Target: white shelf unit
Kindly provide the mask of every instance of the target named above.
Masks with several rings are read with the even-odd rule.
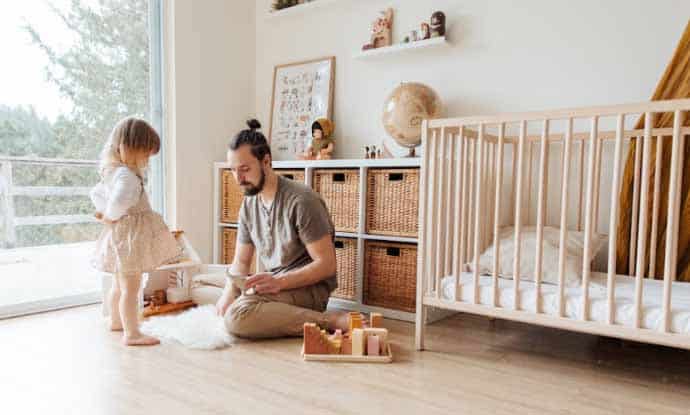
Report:
[[[421,158],[391,158],[389,159],[347,159],[303,161],[273,161],[273,169],[303,169],[305,173],[305,183],[311,188],[314,169],[331,168],[359,168],[359,188],[360,196],[358,229],[357,233],[345,232],[336,232],[337,237],[356,239],[357,247],[356,289],[355,300],[349,300],[332,297],[329,302],[329,308],[333,308],[362,311],[366,313],[373,312],[381,312],[384,317],[407,321],[414,321],[415,313],[371,306],[363,304],[364,245],[366,240],[378,240],[382,241],[417,244],[417,238],[411,238],[369,234],[365,233],[366,225],[366,211],[367,173],[369,168],[419,168]],[[234,227],[238,225],[221,222],[221,172],[230,167],[227,163],[219,162],[214,164],[214,221],[213,252],[215,263],[221,263],[222,235],[222,228]],[[430,320],[438,319],[432,316]]]
[[[415,50],[450,46],[446,36],[441,37],[436,37],[428,39],[415,41],[407,43],[400,43],[389,46],[359,51],[353,57],[356,59],[361,59],[377,57],[388,55],[398,54],[415,51]]]
[[[309,2],[289,7],[284,9],[273,11],[274,10],[269,10],[266,17],[270,19],[275,18],[293,16],[308,12],[317,9],[322,8],[340,0],[314,0]]]

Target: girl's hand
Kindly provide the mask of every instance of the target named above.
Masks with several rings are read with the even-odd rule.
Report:
[[[109,225],[115,224],[118,221],[116,220],[114,221],[106,218],[101,212],[96,212],[94,215],[98,221],[104,224]]]

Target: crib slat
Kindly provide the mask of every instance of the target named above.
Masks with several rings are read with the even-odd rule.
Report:
[[[495,180],[494,213],[493,234],[494,256],[494,262],[492,272],[493,276],[492,287],[492,306],[498,307],[498,275],[500,259],[500,239],[499,235],[500,227],[500,219],[501,193],[503,170],[503,155],[505,123],[499,124],[498,137],[497,152],[495,169],[496,173]]]
[[[524,223],[528,226],[530,225],[531,214],[532,194],[532,182],[533,152],[533,142],[528,140],[528,161],[527,184],[528,188],[527,195],[527,203],[526,210],[523,215],[526,215],[526,219]]]
[[[570,153],[572,145],[573,122],[572,118],[568,118],[567,123],[565,139],[563,151],[563,157],[561,183],[561,208],[560,227],[559,250],[558,287],[558,303],[559,317],[564,317],[565,313],[564,290],[565,261],[566,259],[566,244],[568,228],[567,222],[568,218],[569,179],[570,169]]]
[[[669,197],[667,221],[666,246],[664,269],[664,281],[662,313],[663,311],[662,332],[669,332],[671,324],[671,291],[672,287],[671,282],[676,279],[677,250],[679,221],[679,213],[682,179],[680,173],[681,167],[683,164],[683,155],[685,147],[684,142],[684,136],[680,134],[680,130],[683,120],[683,113],[677,109],[674,114],[671,166],[669,180]]]
[[[640,168],[642,151],[642,147],[640,144],[642,138],[638,137],[634,140],[635,150],[634,171],[633,190],[633,198],[630,237],[629,260],[629,275],[635,275],[635,265],[637,233],[638,214],[640,186],[639,187],[640,177]]]
[[[513,283],[514,309],[519,311],[520,307],[519,291],[520,273],[521,230],[522,216],[522,204],[521,201],[515,204],[515,213],[514,240],[515,244],[513,262]],[[518,147],[518,164],[516,186],[516,195],[522,195],[523,164],[526,130],[526,121],[520,121],[520,127]]]
[[[597,141],[596,151],[595,172],[594,202],[594,211],[593,232],[598,233],[599,214],[600,198],[600,185],[602,169],[601,162],[602,164],[603,139],[598,138]]]
[[[485,199],[484,204],[486,210],[491,206],[491,202],[493,191],[493,176],[494,172],[493,167],[493,145],[487,141],[486,148],[487,153],[485,157],[486,161],[485,166],[485,178]],[[492,215],[483,213],[484,220],[483,241],[481,249],[482,253],[490,243],[490,232]]]
[[[474,262],[473,285],[473,303],[476,304],[479,302],[479,270],[480,248],[481,226],[480,220],[483,216],[482,211],[482,203],[484,195],[482,194],[483,184],[482,170],[483,166],[482,162],[484,155],[484,124],[479,124],[478,128],[477,149],[478,153],[476,159],[478,160],[476,172],[477,180],[476,179],[475,208],[474,227],[475,231],[474,240]]]
[[[513,141],[510,148],[512,153],[513,161],[511,167],[513,170],[511,174],[510,195],[510,212],[515,212],[515,202],[517,199],[517,195],[515,191],[515,180],[517,180],[517,151],[518,143],[515,141]]]
[[[595,190],[594,219],[593,230],[595,233],[599,233],[599,220],[600,198],[600,187],[602,171],[602,156],[603,148],[605,141],[599,138],[597,141],[597,151],[595,165],[595,185],[594,192]]]
[[[620,114],[617,118],[616,135],[611,193],[609,224],[609,239],[608,262],[607,287],[607,323],[613,326],[615,317],[615,293],[616,261],[617,237],[616,239],[618,224],[619,208],[620,168],[621,159],[623,146],[624,114]]]
[[[658,227],[660,204],[661,173],[663,156],[663,136],[657,136],[656,139],[655,152],[656,156],[655,163],[654,188],[653,195],[652,222],[649,253],[650,251],[650,259],[649,270],[647,276],[653,279],[655,278],[656,271],[656,254],[658,238]]]
[[[459,278],[461,270],[462,260],[460,253],[460,241],[462,217],[464,209],[462,206],[462,196],[463,192],[462,183],[464,179],[464,169],[465,165],[464,158],[464,151],[463,126],[459,126],[459,136],[457,137],[456,154],[455,181],[455,201],[454,205],[456,210],[454,213],[458,216],[454,223],[453,252],[453,267],[452,272],[455,277],[455,301],[458,301],[459,297],[458,293],[460,280]]]
[[[582,219],[583,209],[584,187],[584,183],[585,171],[584,167],[585,153],[585,148],[586,140],[582,139],[580,142],[579,167],[579,188],[578,192],[579,196],[578,209],[578,223],[577,227],[578,231],[582,231]]]
[[[637,247],[635,294],[635,306],[634,323],[636,328],[641,327],[642,317],[642,309],[643,281],[645,270],[646,239],[647,235],[647,222],[649,178],[649,169],[651,150],[651,126],[653,122],[652,114],[648,112],[645,115],[644,136],[642,140],[642,163],[640,195],[639,224]]]
[[[594,180],[594,173],[596,154],[596,147],[598,127],[598,117],[594,116],[591,120],[591,126],[590,149],[588,156],[586,205],[585,216],[585,227],[584,244],[582,286],[582,298],[581,319],[585,321],[589,320],[589,282],[590,272],[591,244],[593,221],[593,214],[594,208],[593,204]]]
[[[458,276],[456,278],[456,299],[460,299],[462,295],[462,288],[459,282],[459,277],[463,270],[465,262],[467,257],[466,252],[466,237],[468,225],[468,199],[469,191],[468,187],[469,177],[469,160],[471,156],[470,141],[462,134],[461,137],[463,144],[464,153],[462,163],[462,204],[460,230],[460,244],[458,256],[459,268]],[[461,133],[463,133],[462,128]]]
[[[535,282],[536,286],[535,307],[535,313],[541,313],[541,291],[542,269],[543,241],[544,214],[545,200],[546,174],[546,167],[548,147],[547,142],[549,127],[549,119],[543,120],[542,137],[540,148],[540,160],[539,164],[537,212],[536,235],[537,240],[535,256]]]
[[[428,213],[430,218],[428,230],[427,240],[430,248],[430,252],[436,252],[436,231],[437,213],[438,209],[435,209],[436,191],[436,180],[438,176],[437,167],[437,156],[436,152],[437,142],[437,131],[434,129],[429,145],[429,183],[428,181],[430,197],[427,200],[427,204]],[[435,262],[432,258],[428,258],[428,283],[431,290],[435,290],[435,269]]]
[[[470,175],[468,209],[466,250],[467,249],[466,257],[468,261],[472,260],[474,257],[472,248],[474,237],[474,228],[473,224],[474,212],[474,204],[476,180],[477,158],[478,144],[476,139],[471,139],[471,156],[469,161],[470,165],[468,170]]]
[[[445,193],[445,183],[447,180],[447,154],[446,150],[447,134],[442,126],[440,137],[435,147],[438,159],[438,191],[435,205],[440,208],[437,214],[437,223],[435,250],[436,263],[435,268],[435,277],[436,297],[440,299],[442,290],[441,284],[443,276],[445,260],[444,256],[445,252],[444,248],[445,232],[446,225],[445,220],[445,202],[447,199]]]
[[[447,236],[444,239],[445,252],[444,277],[449,275],[451,272],[451,267],[452,239],[450,238],[451,230],[454,226],[453,222],[455,217],[454,212],[457,212],[457,206],[453,205],[454,199],[450,198],[453,194],[453,180],[455,175],[453,174],[456,170],[455,159],[455,154],[456,140],[454,140],[452,135],[447,136],[447,167],[444,171],[444,175],[447,177],[446,182],[446,187],[444,191],[445,195],[446,207],[445,216],[446,214],[446,221],[445,232]]]

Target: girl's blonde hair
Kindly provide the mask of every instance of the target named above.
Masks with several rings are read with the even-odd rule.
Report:
[[[133,117],[127,117],[118,122],[113,129],[101,153],[100,160],[100,173],[102,177],[106,177],[113,169],[124,165],[122,154],[120,152],[120,145],[131,151],[147,151],[152,155],[157,154],[160,150],[160,138],[158,134],[152,126],[144,120]],[[140,176],[143,172],[137,172]]]

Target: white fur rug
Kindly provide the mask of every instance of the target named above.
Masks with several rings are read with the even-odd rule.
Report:
[[[236,339],[226,331],[223,318],[216,314],[215,305],[204,305],[186,311],[177,315],[152,317],[141,324],[141,331],[146,334],[160,339],[162,343],[179,343],[188,348],[210,350],[228,347]]]

